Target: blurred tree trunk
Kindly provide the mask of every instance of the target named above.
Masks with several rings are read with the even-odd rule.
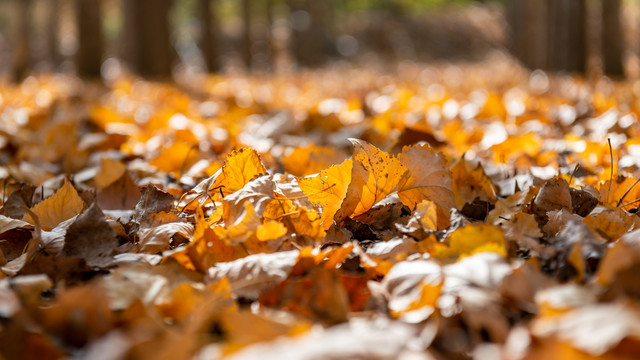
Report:
[[[18,82],[25,78],[28,72],[31,58],[30,43],[30,13],[32,2],[31,0],[14,0],[16,15],[16,23],[14,29],[14,34],[13,38],[14,42],[14,48],[12,60],[12,77],[14,81]]]
[[[221,69],[220,56],[220,44],[218,35],[217,12],[217,1],[213,0],[200,0],[201,26],[201,47],[204,59],[208,72],[216,72]]]
[[[603,66],[605,74],[615,76],[624,76],[623,57],[623,43],[624,41],[621,26],[620,16],[621,4],[621,0],[602,0],[602,56]]]
[[[548,69],[558,71],[566,71],[582,73],[586,72],[587,55],[586,46],[586,5],[585,0],[548,0],[549,12],[548,39],[549,43],[548,52]]]
[[[507,18],[510,28],[510,47],[513,54],[521,61],[523,65],[531,69],[543,69],[547,67],[547,2],[539,0],[510,0],[507,9]]]
[[[328,56],[333,55],[335,47],[332,43],[327,19],[331,2],[326,0],[287,0],[292,16],[292,33],[290,41],[292,54],[299,65],[310,67],[318,66],[323,64]]]
[[[47,19],[46,29],[47,33],[47,48],[48,56],[53,68],[56,69],[59,65],[61,61],[61,54],[59,50],[59,29],[60,7],[61,7],[60,0],[49,0],[49,15]]]
[[[75,11],[78,34],[78,47],[75,58],[76,68],[78,75],[82,77],[95,78],[100,77],[100,73],[103,53],[103,40],[101,24],[101,0],[75,0]]]
[[[266,46],[267,60],[270,66],[273,68],[275,67],[275,63],[276,53],[275,55],[276,48],[273,30],[274,30],[274,0],[266,0],[266,38],[265,36]]]
[[[132,71],[144,77],[157,78],[170,78],[175,55],[171,42],[169,18],[172,0],[122,0],[124,13],[124,39],[123,58],[127,63]]]
[[[243,27],[241,50],[242,59],[246,69],[251,69],[252,63],[252,27],[251,20],[252,22],[251,9],[251,0],[242,0],[241,7]]]

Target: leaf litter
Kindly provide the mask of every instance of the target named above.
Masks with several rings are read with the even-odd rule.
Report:
[[[576,358],[630,359],[640,357],[640,286],[636,276],[640,268],[640,129],[636,82],[591,82],[570,77],[556,78],[507,67],[491,74],[490,65],[463,67],[464,82],[448,83],[443,69],[407,66],[393,76],[382,76],[374,70],[328,69],[266,78],[231,74],[170,85],[123,77],[99,86],[62,76],[31,77],[32,86],[53,96],[51,104],[37,103],[34,95],[8,85],[1,89],[0,174],[3,182],[0,221],[0,358],[206,358],[387,359],[494,358],[517,359]],[[550,86],[539,89],[541,75]],[[373,106],[384,99],[391,107]],[[349,104],[326,111],[333,103]]]

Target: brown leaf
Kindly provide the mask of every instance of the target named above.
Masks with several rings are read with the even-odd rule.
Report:
[[[115,232],[107,222],[102,212],[95,202],[84,212],[78,216],[68,229],[66,233],[64,247],[62,251],[64,256],[82,258],[90,266],[102,267],[110,265],[112,261],[112,256],[114,251],[118,245]]]
[[[168,212],[173,209],[174,197],[170,194],[160,189],[153,185],[147,185],[142,189],[140,199],[136,205],[135,209],[138,222],[144,220],[152,214],[162,212]]]
[[[43,230],[50,230],[60,223],[73,217],[81,212],[84,206],[84,203],[71,183],[65,179],[63,186],[52,196],[37,204],[31,209],[38,218]],[[34,224],[35,220],[29,214],[25,214],[23,220]]]
[[[140,199],[140,190],[133,180],[128,172],[124,172],[121,177],[98,192],[97,197],[98,205],[104,210],[126,210],[133,209]]]

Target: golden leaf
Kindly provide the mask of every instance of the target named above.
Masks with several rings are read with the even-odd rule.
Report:
[[[120,161],[105,157],[100,159],[100,169],[98,173],[95,177],[96,187],[100,190],[105,188],[121,178],[126,170],[126,166]]]
[[[284,170],[296,176],[304,176],[317,173],[326,168],[342,161],[345,157],[343,153],[339,152],[333,148],[327,147],[321,147],[311,144],[307,146],[297,148],[283,159]]]
[[[268,173],[262,163],[258,154],[255,150],[248,148],[241,148],[240,150],[234,151],[228,155],[223,165],[222,172],[222,176],[218,178],[212,187],[223,186],[222,191],[225,195],[233,193],[241,189],[251,180],[259,176]]]
[[[435,244],[431,251],[433,256],[439,258],[453,258],[469,256],[479,252],[490,251],[506,256],[506,241],[502,231],[498,228],[494,226],[485,224],[470,224],[454,231],[450,236],[448,246],[441,243]]]
[[[399,182],[407,171],[404,165],[394,156],[380,150],[374,146],[361,140],[354,139],[350,139],[354,147],[353,164],[351,182],[348,187],[346,196],[336,216],[341,219],[350,216],[357,216],[364,213],[370,209],[378,202],[386,197],[396,189]]]
[[[341,163],[320,172],[317,176],[308,178],[299,179],[298,183],[301,189],[311,202],[322,207],[322,212],[321,216],[323,228],[326,230],[331,226],[334,216],[339,209],[347,193],[348,187],[351,181],[351,175],[353,166],[353,162],[350,158]]]
[[[496,191],[495,186],[485,173],[483,168],[479,164],[473,169],[471,164],[462,158],[452,166],[451,171],[453,183],[452,188],[455,195],[455,204],[459,209],[466,203],[470,203],[476,198],[493,203],[496,199]]]
[[[41,202],[31,208],[32,212],[37,215],[41,226],[43,230],[51,230],[60,223],[77,215],[82,211],[84,204],[82,200],[75,189],[68,180],[65,180],[63,186],[57,190],[55,194]],[[28,213],[24,216],[23,220],[35,225],[35,220]]]
[[[260,225],[256,232],[257,239],[261,241],[266,241],[276,239],[282,236],[287,234],[287,229],[280,221],[269,220]]]

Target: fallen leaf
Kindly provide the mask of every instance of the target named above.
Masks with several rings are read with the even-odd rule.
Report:
[[[84,203],[71,183],[65,179],[63,186],[57,190],[55,194],[34,206],[31,210],[38,218],[41,226],[43,230],[50,230],[60,223],[77,215],[81,212],[84,207]],[[36,222],[29,214],[25,214],[23,220],[33,224]]]
[[[408,147],[404,147],[398,158],[408,170],[407,175],[398,183],[398,195],[403,203],[411,209],[415,209],[416,205],[420,203],[424,200],[429,200],[433,202],[438,206],[439,224],[440,229],[448,227],[448,220],[449,210],[455,206],[455,201],[454,194],[452,190],[452,180],[450,172],[446,166],[445,161],[441,154],[436,153],[427,145],[415,145]]]
[[[440,243],[435,244],[431,251],[434,257],[442,259],[464,257],[486,251],[495,252],[506,257],[506,241],[502,231],[495,227],[484,224],[470,224],[452,232],[448,240],[448,245]]]
[[[101,190],[107,187],[119,179],[125,174],[126,170],[126,166],[120,161],[112,159],[113,158],[104,157],[100,159],[100,170],[96,175],[94,179],[98,190]]]
[[[142,190],[140,199],[135,207],[137,221],[142,221],[149,217],[154,213],[167,212],[172,211],[174,204],[174,199],[172,195],[160,189],[153,185],[146,185]]]
[[[63,255],[71,257],[78,257],[84,259],[88,266],[104,267],[111,264],[113,254],[118,244],[115,232],[107,222],[102,212],[94,202],[84,213],[80,214],[67,230],[62,251]]]
[[[317,176],[313,177],[299,179],[298,183],[301,189],[311,202],[322,207],[322,226],[326,231],[332,225],[334,216],[340,208],[347,193],[348,187],[351,181],[351,175],[353,166],[353,162],[350,158],[340,164],[332,166],[329,168],[320,172]]]
[[[258,240],[263,241],[267,241],[276,239],[287,234],[287,229],[281,222],[273,220],[269,220],[260,225],[257,230],[256,233]]]
[[[407,170],[401,162],[393,156],[378,149],[372,145],[360,140],[350,139],[351,142],[354,147],[353,164],[351,179],[346,195],[342,204],[336,215],[337,219],[342,219],[348,216],[357,216],[369,210],[377,203],[393,192],[402,178],[406,174]]]

